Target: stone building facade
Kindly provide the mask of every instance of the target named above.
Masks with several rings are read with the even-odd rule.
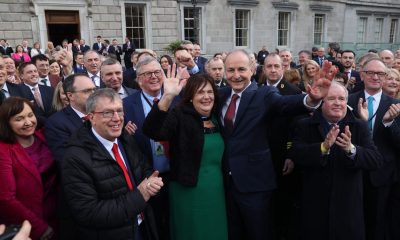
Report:
[[[358,51],[371,48],[383,49],[384,48],[395,49],[400,47],[400,0],[327,0],[323,1],[303,0],[197,0],[194,7],[192,0],[21,0],[10,0],[0,2],[0,38],[6,38],[13,48],[25,38],[31,44],[37,41],[44,47],[49,39],[59,44],[62,39],[84,38],[89,45],[94,44],[97,34],[108,40],[115,38],[121,43],[126,36],[133,37],[138,48],[150,48],[162,53],[167,45],[174,40],[195,39],[202,45],[203,54],[211,55],[217,52],[240,48],[257,51],[264,45],[270,50],[286,48],[295,53],[302,49],[309,49],[313,46],[326,45],[327,42],[339,42],[344,46]]]

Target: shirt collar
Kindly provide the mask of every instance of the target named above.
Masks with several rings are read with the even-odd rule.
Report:
[[[3,87],[1,89],[8,93],[9,91],[8,90],[7,83],[4,83]]]
[[[238,93],[234,92],[233,88],[231,91],[231,98],[233,94],[237,94],[240,98],[242,94],[252,83],[251,80],[248,85],[240,92]]]
[[[86,117],[86,114],[83,113],[76,109],[70,105],[71,107],[77,115],[81,118]]]
[[[99,135],[93,127],[92,126],[92,131],[95,136],[100,142],[107,150],[109,152],[113,151],[112,150],[113,145],[114,143],[118,144],[117,137],[114,141],[110,141],[106,139]]]
[[[148,94],[144,91],[142,91],[143,95],[149,100],[151,101],[149,102],[153,102],[154,98],[158,98],[158,100],[160,100],[162,95],[161,94],[161,90],[159,93],[156,97],[152,96]]]
[[[368,94],[367,91],[364,90],[365,98],[366,99],[368,99],[369,96],[373,96],[374,100],[377,102],[379,102],[380,98],[381,100],[382,92],[382,88],[379,92],[373,95]]]

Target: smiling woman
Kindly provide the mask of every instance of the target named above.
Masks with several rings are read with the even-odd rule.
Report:
[[[22,222],[27,219],[32,225],[31,239],[50,239],[54,235],[56,202],[56,196],[57,192],[56,183],[56,169],[54,161],[41,130],[36,130],[37,122],[36,118],[32,110],[32,104],[27,100],[16,97],[10,97],[4,101],[0,108],[0,170],[0,211],[0,223],[11,224]]]

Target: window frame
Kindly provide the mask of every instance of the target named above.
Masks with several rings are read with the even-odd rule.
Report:
[[[252,19],[251,14],[252,14],[251,9],[239,8],[235,8],[234,11],[233,21],[234,21],[233,27],[234,31],[234,37],[233,41],[235,49],[236,48],[250,48],[251,44],[251,28],[252,22],[251,24]],[[247,28],[243,27],[242,28],[238,28],[237,25],[237,15],[238,11],[240,11],[247,14]],[[237,45],[237,37],[238,39],[237,32],[239,30],[245,30],[247,29],[247,37],[246,35],[247,40],[247,44],[245,45]]]
[[[290,47],[291,37],[291,33],[292,27],[291,27],[293,15],[292,12],[288,11],[280,11],[278,12],[277,25],[277,46],[280,47]],[[280,15],[282,14],[286,14],[289,16],[287,22],[287,29],[281,29],[279,28],[280,24]],[[286,45],[284,45],[280,44],[280,31],[287,31],[286,41]]]

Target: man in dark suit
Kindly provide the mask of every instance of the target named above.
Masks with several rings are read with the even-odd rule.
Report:
[[[104,42],[104,47],[101,53],[103,56],[107,56],[111,57],[115,56],[115,48],[110,46],[110,41],[107,39],[105,39]]]
[[[348,88],[351,93],[357,92],[363,90],[364,88],[363,83],[361,80],[359,72],[352,69],[353,66],[355,61],[355,55],[354,51],[350,50],[343,50],[342,55],[341,62],[345,69],[344,73],[348,76]]]
[[[4,99],[9,97],[12,96],[17,96],[22,97],[22,92],[21,94],[20,86],[17,85],[9,82],[7,82],[7,72],[3,58],[0,55],[0,91]]]
[[[114,54],[115,54],[117,60],[121,63],[121,55],[123,54],[121,46],[118,45],[118,43],[117,39],[113,39],[112,42],[112,46],[110,47],[113,47],[115,52]]]
[[[34,102],[35,107],[34,108],[35,113],[44,120],[50,116],[53,112],[52,106],[52,102],[54,90],[51,87],[38,84],[39,80],[39,76],[37,68],[34,64],[29,62],[30,63],[24,63],[19,66],[19,70],[20,78],[25,83],[21,86],[21,90],[23,97],[28,99]]]
[[[78,53],[83,53],[83,51],[82,51],[79,39],[75,39],[73,40],[72,49],[73,54],[74,58]]]
[[[321,68],[323,63],[326,59],[325,54],[325,48],[321,47],[319,49],[318,47],[317,56],[312,59],[320,65]]]
[[[4,56],[5,55],[11,56],[12,52],[13,54],[13,49],[9,46],[7,45],[7,41],[4,39],[0,39],[0,54]]]
[[[124,60],[125,68],[127,69],[132,67],[131,58],[132,53],[136,50],[136,47],[132,40],[128,37],[125,37],[125,43],[124,43],[122,48],[124,55]]]
[[[136,66],[138,59],[139,52],[136,51],[131,54],[131,59],[132,67],[130,68],[125,68],[124,72],[123,73],[123,85],[134,89],[140,89],[140,88],[136,80],[137,76],[136,71]]]
[[[82,53],[84,53],[90,50],[90,46],[89,46],[85,44],[85,40],[84,39],[80,39],[79,44],[80,42],[80,46]]]
[[[210,75],[213,79],[215,83],[216,86],[218,86],[218,88],[224,87],[228,86],[227,85],[226,79],[224,79],[224,74],[225,68],[224,70],[224,65],[223,61],[219,58],[212,58],[208,60],[205,66],[206,71],[208,75]]]
[[[346,87],[334,81],[320,109],[314,112],[313,116],[302,120],[298,124],[294,135],[293,150],[295,152],[294,159],[296,166],[300,166],[302,173],[302,194],[301,239],[313,240],[332,239],[350,240],[359,239],[365,239],[365,231],[363,211],[363,170],[375,170],[383,164],[383,158],[374,144],[365,121],[356,118],[347,108],[348,93]]]
[[[100,54],[101,54],[104,48],[104,45],[102,41],[102,37],[100,35],[98,36],[97,37],[97,42],[93,44],[92,49],[92,50],[96,51]]]
[[[86,70],[86,72],[90,79],[92,80],[96,87],[100,88],[104,88],[104,84],[101,80],[100,71],[101,61],[100,56],[97,51],[93,50],[88,50],[84,55],[84,66]]]
[[[74,74],[75,73],[85,73],[86,71],[86,69],[84,65],[84,54],[82,53],[77,53],[75,56],[75,63],[73,67]]]
[[[142,128],[145,118],[150,111],[154,101],[161,99],[162,93],[161,89],[164,79],[163,71],[158,61],[154,57],[146,56],[141,58],[137,65],[138,75],[137,79],[141,89],[123,100],[123,103],[125,115],[125,121],[131,129],[136,129],[133,135],[141,150],[145,155],[154,169],[159,171],[161,176],[166,183],[168,182],[169,166],[169,162],[165,153],[166,150],[162,144],[149,138],[142,133]],[[168,188],[164,187],[157,198],[150,201],[151,206],[153,207],[156,218],[160,239],[169,239],[169,211]],[[161,152],[156,149],[158,148],[164,149]]]
[[[274,116],[268,119],[268,125],[271,127],[267,133],[271,151],[271,155],[277,177],[277,190],[274,197],[274,210],[275,235],[280,239],[295,239],[294,235],[298,227],[296,223],[297,219],[296,220],[298,209],[294,206],[298,206],[297,198],[299,190],[298,179],[298,172],[292,173],[294,166],[293,161],[289,158],[287,145],[291,140],[290,134],[292,129],[292,125],[294,121],[294,117],[282,116]],[[281,95],[294,95],[301,94],[301,90],[295,86],[287,82],[284,78],[283,73],[284,73],[283,62],[280,56],[275,53],[270,53],[265,59],[263,66],[263,72],[266,79],[266,85],[276,87]]]
[[[193,46],[193,54],[194,60],[197,65],[199,68],[199,73],[204,73],[206,72],[205,65],[208,59],[201,56],[200,57],[201,53],[201,48],[199,44],[198,43],[194,43]]]
[[[69,100],[69,105],[60,111],[55,113],[46,121],[45,130],[45,134],[48,145],[59,167],[65,154],[67,142],[74,132],[78,129],[83,126],[84,119],[87,113],[86,110],[86,102],[89,96],[93,93],[96,88],[90,78],[88,78],[86,74],[74,74],[67,77],[63,83],[63,89]],[[61,238],[66,240],[74,238],[73,233],[74,235],[75,228],[72,223],[71,217],[63,204],[65,204],[62,199],[60,203],[61,204],[60,221],[62,227],[60,230],[60,234]]]
[[[33,57],[32,57],[31,61],[36,67],[38,71],[39,77],[39,82],[38,80],[39,85],[49,86],[50,87],[55,88],[60,81],[61,81],[61,77],[59,76],[53,75],[49,75],[50,70],[49,65],[49,60],[47,56],[43,54],[39,54]]]
[[[365,90],[350,95],[348,104],[354,109],[354,113],[367,121],[373,137],[373,141],[384,158],[384,163],[381,168],[373,171],[365,172],[364,185],[365,215],[367,235],[367,240],[376,240],[389,239],[388,230],[390,223],[388,214],[395,207],[399,208],[399,205],[393,206],[390,201],[390,195],[399,190],[393,187],[398,180],[398,160],[400,144],[400,127],[399,123],[400,105],[397,100],[391,98],[382,92],[382,85],[385,80],[387,73],[387,69],[384,63],[378,58],[373,58],[368,60],[364,63],[361,78],[364,82]],[[362,104],[363,99],[367,102]]]
[[[229,240],[244,239],[271,239],[271,199],[272,193],[276,186],[275,172],[271,158],[267,132],[271,130],[267,123],[267,119],[277,114],[290,114],[294,115],[308,112],[306,105],[310,108],[318,106],[321,99],[325,96],[330,85],[330,80],[322,78],[317,81],[309,91],[309,95],[280,96],[276,89],[268,86],[258,88],[256,83],[251,83],[252,71],[251,61],[248,54],[242,50],[236,50],[227,55],[225,62],[225,70],[228,83],[230,87],[220,89],[219,119],[225,143],[225,150],[223,160],[223,171],[225,179],[229,235]]]
[[[123,79],[122,74],[123,74],[122,70],[122,66],[116,59],[112,58],[107,58],[109,59],[104,60],[101,66],[100,72],[101,74],[101,79],[106,87],[109,88],[113,89],[115,91],[120,95],[121,99],[123,99],[136,92],[137,90],[123,86],[122,83]]]

